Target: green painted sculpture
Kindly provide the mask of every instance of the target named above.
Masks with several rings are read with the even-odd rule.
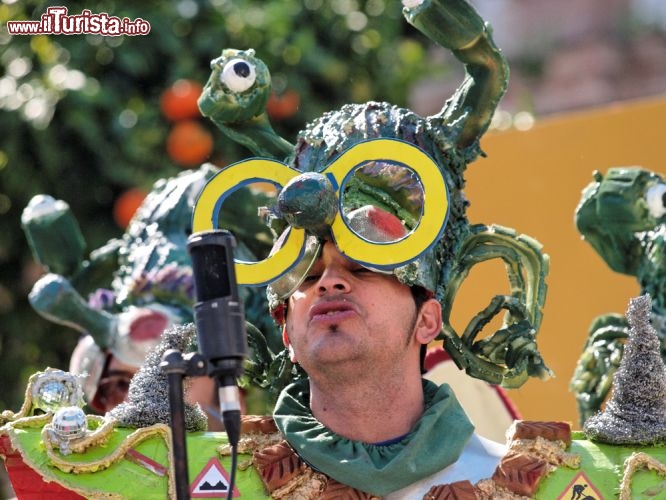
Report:
[[[138,370],[148,353],[158,345],[161,333],[170,325],[188,324],[193,321],[194,288],[190,258],[186,249],[187,237],[191,234],[192,210],[196,197],[204,185],[218,170],[213,164],[204,164],[200,168],[186,171],[174,177],[157,181],[131,221],[125,233],[85,256],[85,241],[75,217],[65,202],[46,195],[37,195],[24,210],[22,224],[35,260],[45,266],[48,272],[34,284],[29,296],[30,304],[44,319],[73,329],[76,333],[91,336],[95,343],[84,354],[85,359],[76,367],[89,373],[83,385],[89,402],[94,398],[107,351]],[[247,374],[241,383],[249,390],[257,386],[268,393],[254,392],[253,397],[259,411],[271,406],[278,392],[268,391],[272,386],[255,382],[255,372],[267,370],[263,360],[268,359],[282,367],[287,384],[295,370],[285,357],[275,356],[281,345],[280,337],[270,316],[265,313],[267,309],[265,291],[244,287],[241,291],[247,317],[255,328],[248,328],[248,338],[253,355],[247,362]],[[224,219],[238,221],[233,227],[234,234],[250,245],[239,243],[236,253],[243,258],[251,258],[271,235],[262,223],[250,224],[255,198],[239,191],[235,204],[224,212]]]
[[[186,240],[190,232],[192,206],[197,193],[217,169],[209,164],[195,170],[184,172],[174,178],[158,180],[140,207],[123,235],[94,250],[84,259],[85,242],[74,217],[68,210],[63,210],[65,203],[44,195],[36,196],[25,209],[22,218],[23,228],[34,256],[49,272],[34,284],[29,297],[32,306],[41,315],[50,321],[68,326],[79,332],[91,335],[101,348],[111,348],[119,343],[122,322],[133,321],[129,308],[151,308],[169,323],[184,323],[192,320],[193,289],[189,257],[186,251]],[[157,338],[144,332],[143,339],[150,340],[139,355],[144,354],[157,343]],[[81,251],[66,265],[60,263],[72,255],[69,248],[75,245],[76,241]]]
[[[604,175],[594,172],[594,181],[585,188],[575,214],[576,226],[582,235],[613,271],[636,277],[641,289],[641,294],[650,295],[652,302],[651,315],[661,346],[662,357],[666,358],[666,211],[666,183],[661,175],[639,167],[612,168]],[[591,324],[583,351],[577,363],[570,387],[576,397],[581,425],[600,408],[609,394],[614,375],[620,364],[629,329],[626,318],[620,314],[608,314],[597,317]]]

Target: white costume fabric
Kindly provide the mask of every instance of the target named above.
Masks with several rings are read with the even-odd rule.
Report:
[[[433,486],[452,483],[457,481],[468,480],[473,484],[482,479],[491,478],[500,460],[506,454],[506,446],[484,438],[475,433],[470,439],[458,460],[454,463],[440,471],[424,478],[400,490],[381,497],[385,500],[420,500]]]

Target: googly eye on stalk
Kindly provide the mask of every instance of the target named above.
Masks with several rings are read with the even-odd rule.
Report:
[[[253,86],[256,80],[256,70],[254,65],[242,59],[237,58],[229,61],[225,64],[220,77],[222,83],[228,87],[232,92],[242,92]]]
[[[666,184],[660,183],[650,186],[645,193],[645,197],[650,215],[657,219],[660,218],[666,214]]]

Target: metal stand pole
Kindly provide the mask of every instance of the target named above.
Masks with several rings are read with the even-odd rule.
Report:
[[[189,485],[184,412],[183,379],[187,372],[188,362],[178,350],[168,350],[164,355],[160,366],[167,375],[168,380],[172,439],[172,446],[177,500],[189,500]]]

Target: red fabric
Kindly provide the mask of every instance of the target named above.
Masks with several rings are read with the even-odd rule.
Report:
[[[428,371],[432,370],[437,364],[444,362],[452,362],[451,358],[444,348],[438,346],[427,351],[424,362],[424,369]],[[502,387],[491,384],[487,384],[493,388],[504,405],[512,419],[521,420],[522,416],[514,403],[510,399],[506,391]]]
[[[15,493],[19,500],[85,500],[85,498],[55,482],[47,482],[34,470],[26,465],[18,451],[14,450],[8,436],[0,436],[0,454],[4,459],[5,467],[7,471]]]
[[[439,363],[451,360],[451,359],[447,351],[442,347],[437,347],[428,349],[424,362],[424,368],[426,371],[430,371]]]

